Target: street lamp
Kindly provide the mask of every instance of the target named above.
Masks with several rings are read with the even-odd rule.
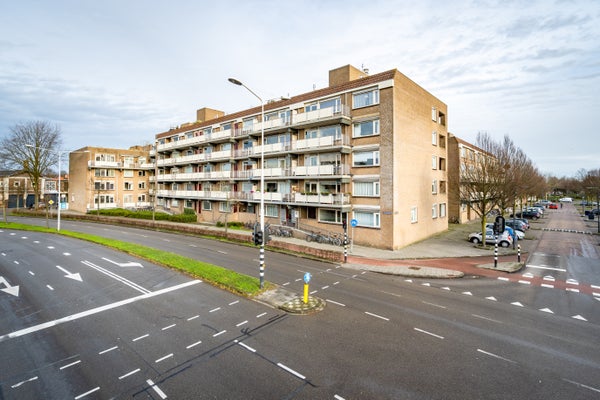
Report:
[[[260,230],[262,233],[262,239],[260,244],[259,263],[259,270],[260,288],[264,288],[264,243],[267,237],[265,233],[264,212],[264,100],[240,81],[233,78],[229,78],[228,81],[236,85],[244,87],[247,90],[259,100],[261,104],[261,163],[260,186],[261,195],[260,200]]]

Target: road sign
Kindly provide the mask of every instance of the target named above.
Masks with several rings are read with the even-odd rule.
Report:
[[[356,227],[358,225],[358,221],[355,219],[351,219],[351,225],[352,227]]]
[[[307,271],[304,275],[304,279],[303,277],[305,283],[307,284],[309,283],[311,278],[311,274],[308,272]]]

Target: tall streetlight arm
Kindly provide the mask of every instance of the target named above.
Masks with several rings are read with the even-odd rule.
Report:
[[[260,244],[259,270],[260,286],[261,290],[264,286],[264,247],[267,236],[265,232],[264,211],[264,158],[264,100],[252,90],[240,81],[234,78],[228,78],[228,81],[238,86],[242,86],[260,101],[261,105],[261,163],[260,186],[261,195],[260,200],[260,229],[262,233],[262,240]]]

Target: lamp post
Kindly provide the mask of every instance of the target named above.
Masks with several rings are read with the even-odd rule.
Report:
[[[267,237],[265,233],[264,212],[264,100],[240,81],[234,78],[229,78],[228,81],[236,85],[244,87],[247,90],[259,100],[261,104],[261,163],[260,186],[261,195],[260,200],[260,230],[262,233],[262,239],[260,244],[259,263],[259,270],[260,288],[264,288],[264,243]]]

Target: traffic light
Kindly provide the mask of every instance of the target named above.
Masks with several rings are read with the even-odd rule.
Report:
[[[505,219],[501,216],[497,216],[495,220],[493,230],[494,230],[494,234],[498,235],[504,232],[506,228],[505,227]]]
[[[254,240],[255,245],[261,245],[263,242],[263,232],[259,230],[258,230],[255,235],[255,242]]]

